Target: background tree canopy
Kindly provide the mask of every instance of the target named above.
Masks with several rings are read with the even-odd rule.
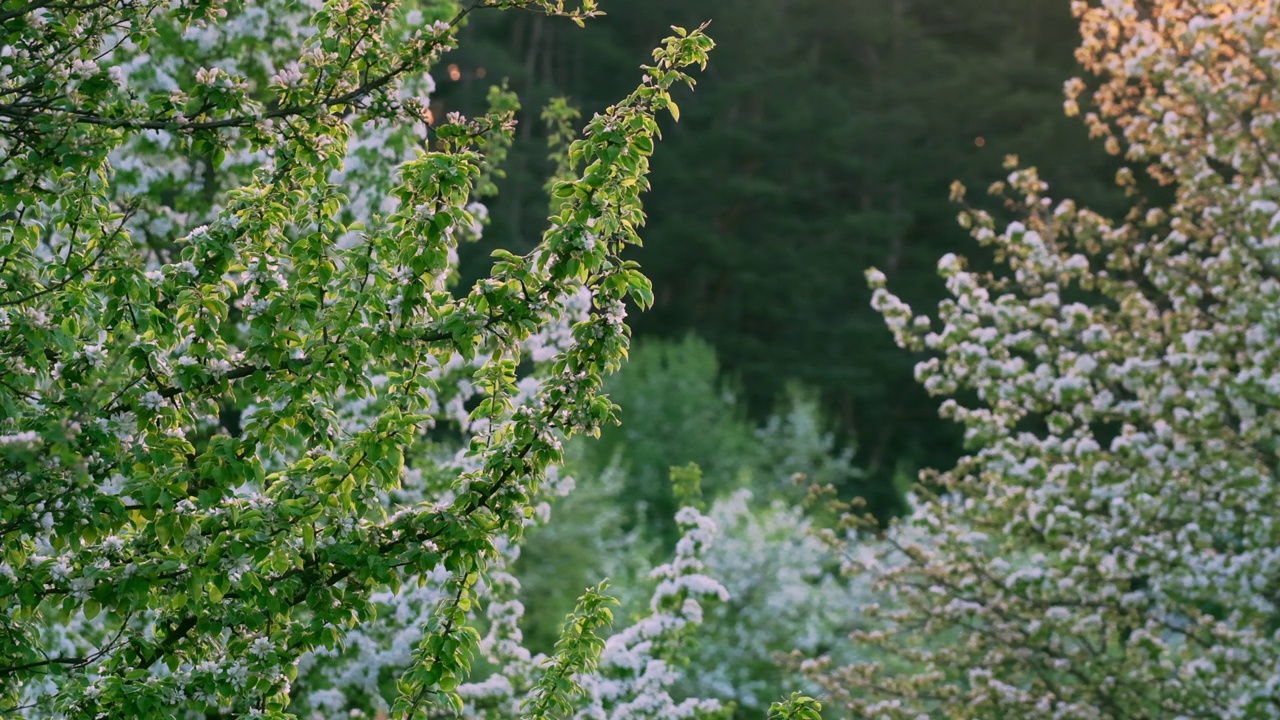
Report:
[[[892,482],[896,471],[945,466],[959,451],[959,437],[912,379],[913,356],[894,348],[855,273],[873,264],[898,277],[904,299],[918,305],[938,302],[933,259],[965,242],[946,189],[953,180],[980,185],[997,176],[1006,153],[1031,155],[1054,185],[1103,209],[1115,207],[1114,164],[1078,123],[1061,116],[1062,82],[1077,72],[1072,54],[1079,37],[1067,3],[1056,0],[965,0],[949,3],[903,0],[789,0],[660,0],[614,4],[586,32],[574,33],[532,15],[481,18],[466,31],[476,41],[451,55],[460,80],[441,82],[440,102],[471,106],[493,77],[511,77],[512,87],[539,97],[563,93],[590,108],[605,102],[634,77],[634,55],[663,34],[668,20],[712,17],[719,57],[696,92],[681,95],[682,121],[663,128],[671,151],[655,159],[646,246],[634,253],[655,280],[655,308],[634,322],[638,336],[678,338],[691,330],[711,342],[756,419],[770,412],[787,382],[798,380],[815,387],[869,474],[844,489],[868,497],[878,513],[901,510]],[[515,150],[489,237],[491,242],[528,243],[543,200],[537,142]],[[520,133],[536,138],[539,125],[526,121]]]

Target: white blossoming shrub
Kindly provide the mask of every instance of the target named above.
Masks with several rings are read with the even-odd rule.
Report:
[[[743,489],[713,503],[708,513],[721,532],[704,557],[706,572],[724,583],[729,599],[710,608],[680,686],[735,704],[738,717],[764,717],[771,702],[806,682],[787,657],[793,652],[809,656],[823,654],[846,662],[855,659],[854,648],[842,640],[859,622],[855,609],[874,597],[863,582],[842,578],[829,541],[801,507],[776,500],[761,507],[749,490]]]
[[[529,708],[547,696],[538,688],[549,674],[547,668],[566,667],[565,678],[584,697],[572,705],[559,705],[577,718],[685,718],[718,716],[724,707],[717,701],[677,692],[692,635],[704,616],[703,603],[721,603],[729,597],[723,586],[704,573],[702,558],[718,532],[713,520],[692,508],[683,508],[676,519],[682,534],[672,559],[648,573],[655,585],[644,612],[631,624],[601,640],[612,618],[607,606],[616,602],[592,588],[581,598],[569,624],[582,623],[577,632],[596,643],[597,660],[565,665],[565,655],[533,653],[523,645],[525,617],[519,598],[520,581],[509,572],[509,564],[519,558],[521,545],[501,539],[488,571],[474,588],[474,597],[483,610],[479,624],[485,630],[476,647],[477,675],[456,687],[465,716],[507,720],[524,717]],[[317,720],[385,715],[390,708],[387,697],[394,697],[394,682],[408,666],[437,605],[444,599],[445,573],[439,568],[419,583],[373,596],[379,614],[349,632],[340,648],[318,650],[302,658],[295,683],[296,700],[292,708],[302,717]],[[548,521],[546,512],[527,521],[532,524]],[[562,635],[557,650],[574,649]]]
[[[811,663],[812,675],[856,718],[1280,718],[1280,477],[1280,152],[1280,15],[1272,2],[1178,0],[1077,2],[1083,42],[1077,57],[1099,80],[1090,105],[1083,104],[1084,82],[1068,82],[1068,113],[1084,112],[1093,133],[1160,184],[1168,203],[1145,201],[1133,172],[1124,169],[1118,180],[1133,191],[1134,211],[1116,221],[1050,195],[1033,170],[1016,170],[995,190],[1009,189],[1023,219],[998,229],[988,214],[968,211],[961,218],[1000,264],[994,273],[978,273],[950,254],[938,266],[951,295],[934,317],[921,316],[885,290],[885,277],[873,271],[874,302],[904,347],[929,349],[934,356],[916,368],[921,383],[944,400],[942,413],[964,425],[970,453],[932,481],[938,492],[887,537],[907,563],[864,562],[891,602],[877,628],[854,636],[903,658],[896,672],[879,663]]]
[[[571,495],[553,501],[556,521],[532,531],[515,566],[527,612],[524,627],[530,648],[547,648],[555,619],[570,609],[581,586],[601,577],[610,577],[610,593],[621,600],[619,614],[625,617],[643,608],[653,587],[644,577],[647,564],[663,556],[664,525],[638,509],[636,457],[660,464],[661,458],[718,457],[715,476],[688,466],[664,470],[678,480],[675,488],[646,488],[650,494],[678,498],[693,480],[711,504],[708,514],[722,530],[704,558],[708,574],[726,585],[729,601],[711,606],[676,686],[689,694],[715,697],[734,707],[735,717],[764,717],[772,700],[806,683],[787,657],[797,647],[808,653],[829,652],[844,660],[853,658],[841,640],[856,620],[853,611],[866,587],[839,578],[839,561],[822,538],[818,521],[786,499],[803,499],[807,485],[842,485],[859,476],[851,450],[839,448],[824,419],[816,397],[795,386],[780,401],[778,411],[756,430],[740,419],[744,416],[731,400],[707,393],[720,383],[711,348],[688,337],[680,343],[639,345],[627,366],[605,384],[609,394],[634,412],[633,400],[650,398],[639,417],[625,410],[621,428],[604,430],[612,444],[576,442],[566,446],[566,469],[580,479]],[[716,429],[672,435],[672,423],[687,425],[707,409],[698,404],[709,399],[729,411]],[[612,450],[611,462],[599,469],[601,447]],[[656,482],[649,467],[642,476]],[[673,412],[656,412],[655,404]]]
[[[527,256],[498,250],[490,276],[456,289],[459,243],[481,232],[494,176],[511,140],[517,104],[500,91],[480,117],[429,117],[430,72],[470,13],[516,8],[582,22],[598,14],[592,1],[236,2],[131,0],[111,3],[10,3],[0,10],[0,460],[0,718],[288,717],[382,711],[401,718],[453,711],[505,692],[531,717],[630,702],[631,685],[589,690],[608,617],[607,596],[589,590],[546,662],[521,651],[509,564],[568,436],[594,432],[614,414],[600,384],[626,357],[625,300],[650,304],[650,284],[621,251],[636,242],[659,111],[678,112],[668,93],[713,46],[703,32],[679,30],[654,53],[637,90],[590,120],[557,155],[549,230]],[[696,579],[698,534],[692,530],[647,629],[626,647],[662,662],[663,635],[690,625],[698,598],[716,588]],[[508,671],[471,682],[476,657]],[[646,662],[653,688],[662,687],[663,667]],[[705,704],[675,704],[682,718]],[[460,448],[440,439],[457,430]]]
[[[691,697],[680,700],[673,699],[672,686],[680,677],[679,667],[687,661],[684,643],[704,620],[703,602],[708,600],[727,601],[729,594],[720,582],[705,574],[702,557],[717,532],[715,521],[688,505],[677,512],[676,523],[681,532],[672,561],[653,570],[649,577],[658,582],[649,604],[649,611],[634,624],[607,639],[600,657],[598,670],[577,679],[585,691],[587,703],[574,716],[586,720],[624,720],[632,718],[659,718],[675,720],[694,717],[712,717],[722,714],[723,706],[716,700]]]

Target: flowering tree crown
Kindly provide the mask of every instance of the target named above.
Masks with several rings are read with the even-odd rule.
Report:
[[[501,570],[536,509],[564,435],[595,431],[614,411],[599,384],[627,355],[624,300],[651,303],[650,283],[621,253],[645,221],[640,202],[661,110],[679,113],[669,93],[713,46],[701,30],[679,30],[656,51],[636,91],[590,120],[576,140],[563,104],[554,108],[559,166],[549,227],[537,248],[524,256],[498,250],[491,274],[463,291],[454,290],[459,244],[481,233],[519,105],[510,93],[495,89],[484,115],[433,117],[430,72],[470,13],[513,8],[583,21],[599,14],[592,0],[454,0],[224,3],[145,0],[59,4],[33,0],[0,11],[0,422],[0,717],[292,716],[361,707],[412,716],[511,690],[504,712],[544,716],[589,689],[608,602],[596,591],[585,595],[556,655],[478,690],[467,683],[473,656],[516,662],[519,636],[504,620],[512,583]],[[692,557],[672,573],[659,610],[675,612],[716,588],[682,581],[697,565]],[[368,658],[363,640],[406,642],[362,679],[351,663]],[[428,431],[438,426],[461,428],[466,439],[456,453]],[[482,598],[493,613],[483,639],[472,620]],[[655,629],[644,649],[663,645]],[[693,702],[675,716],[708,709]]]
[[[918,315],[886,290],[883,274],[869,272],[876,303],[901,345],[935,354],[916,368],[921,383],[945,399],[940,410],[965,426],[970,453],[936,479],[939,494],[922,502],[913,520],[891,533],[887,553],[856,558],[888,593],[878,627],[859,636],[901,659],[834,668],[819,658],[808,667],[859,716],[1071,718],[1280,718],[1280,525],[1276,521],[1280,451],[1280,113],[1280,15],[1272,2],[1173,0],[1136,2],[1073,2],[1084,40],[1077,57],[1099,80],[1090,109],[1080,107],[1086,83],[1075,79],[1066,85],[1068,114],[1084,113],[1092,133],[1161,185],[1169,203],[1144,201],[1133,171],[1122,169],[1117,179],[1134,197],[1134,210],[1118,222],[1048,195],[1034,170],[1016,169],[992,190],[1008,192],[1022,219],[1001,228],[983,211],[966,211],[960,219],[999,262],[998,272],[979,273],[951,254],[938,267],[951,295],[934,318]]]

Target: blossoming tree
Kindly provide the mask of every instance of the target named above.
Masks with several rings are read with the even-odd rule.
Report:
[[[857,717],[1178,718],[1280,718],[1280,477],[1280,96],[1280,15],[1274,2],[1177,0],[1077,2],[1072,3],[1084,36],[1078,59],[1100,79],[1088,108],[1078,106],[1086,84],[1067,83],[1067,113],[1082,111],[1093,133],[1162,186],[1146,202],[1132,171],[1122,169],[1118,181],[1133,192],[1134,210],[1120,222],[1107,219],[1068,200],[1052,200],[1034,170],[1016,170],[996,190],[1009,190],[1021,220],[998,229],[988,213],[968,210],[961,218],[999,263],[995,272],[976,272],[952,254],[938,264],[952,296],[933,318],[918,315],[887,291],[882,274],[869,272],[877,305],[902,346],[933,351],[916,372],[929,391],[945,397],[941,412],[964,425],[970,451],[954,468],[934,478],[938,495],[923,500],[913,519],[888,534],[888,552],[851,558],[875,577],[887,595],[877,629],[857,635],[903,660],[891,674],[887,662],[836,667],[818,658],[808,668]]]
[[[0,8],[0,589],[0,717],[346,716],[350,710],[420,716],[441,706],[501,717],[563,713],[578,694],[588,715],[689,717],[714,705],[666,697],[663,654],[676,654],[680,629],[698,620],[698,600],[724,591],[696,570],[710,527],[692,509],[679,517],[687,533],[645,619],[604,647],[609,601],[595,589],[585,594],[551,659],[521,653],[511,577],[503,571],[537,509],[563,436],[593,430],[612,416],[599,382],[626,357],[625,298],[648,305],[649,283],[621,254],[645,219],[639,202],[661,110],[679,113],[668,92],[706,59],[710,38],[680,29],[658,50],[635,92],[590,120],[580,138],[559,146],[551,227],[527,256],[498,251],[491,276],[455,292],[459,242],[479,235],[518,107],[514,96],[497,89],[486,114],[432,117],[430,72],[469,13],[518,8],[583,22],[598,13],[592,0],[455,0],[220,3],[208,0],[63,3],[29,0]],[[438,424],[462,430],[467,441],[454,453],[429,431]],[[498,668],[484,678],[469,678],[473,656]]]

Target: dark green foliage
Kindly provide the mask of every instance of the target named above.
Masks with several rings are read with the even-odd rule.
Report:
[[[572,470],[586,477],[598,477],[615,465],[621,475],[618,499],[628,527],[645,526],[655,537],[668,542],[674,538],[671,520],[678,506],[671,481],[684,476],[677,469],[694,462],[701,470],[701,492],[709,502],[740,486],[752,489],[760,498],[798,499],[802,491],[794,486],[797,473],[810,483],[830,484],[845,496],[864,495],[873,490],[853,464],[853,452],[828,430],[816,394],[794,384],[780,396],[774,412],[758,428],[748,417],[741,393],[723,376],[715,349],[705,341],[689,335],[679,342],[651,341],[638,344],[625,369],[605,386],[611,400],[622,407],[619,426],[603,427],[599,440],[582,446],[579,463]],[[895,508],[899,498],[889,497],[885,503]]]
[[[669,478],[669,468],[695,462],[703,469],[704,491],[713,496],[730,486],[753,452],[753,434],[740,403],[728,385],[722,384],[716,354],[710,344],[690,336],[677,343],[653,342],[636,347],[623,373],[605,389],[612,401],[627,409],[619,413],[620,425],[602,429],[600,440],[584,448],[583,468],[597,474],[615,461],[625,470],[621,493],[633,523],[645,515],[667,537],[675,530],[671,522],[677,508]]]
[[[619,500],[621,475],[615,466],[599,476],[581,476],[577,488],[567,497],[554,501],[553,522],[532,531],[515,567],[521,586],[520,598],[525,607],[524,638],[530,650],[550,653],[559,637],[560,619],[572,608],[583,586],[609,577],[613,586],[610,593],[622,601],[624,615],[638,610],[647,594],[645,575],[652,566],[651,558],[659,556],[656,544],[647,540],[638,530],[623,530],[628,515]],[[573,456],[579,455],[582,444],[573,443],[567,453],[569,467],[580,466]]]
[[[949,464],[960,445],[955,431],[937,420],[936,405],[911,379],[915,357],[897,351],[870,305],[861,272],[872,264],[893,274],[905,300],[919,306],[938,302],[934,258],[969,245],[946,189],[956,178],[979,187],[998,174],[1006,153],[1032,154],[1053,187],[1106,210],[1112,165],[1078,125],[1061,114],[1061,81],[1077,72],[1071,53],[1078,37],[1065,0],[964,0],[948,3],[901,0],[657,0],[610,3],[605,17],[585,33],[568,33],[534,16],[481,17],[470,31],[482,39],[516,48],[515,54],[488,53],[478,41],[458,60],[464,79],[441,89],[462,99],[476,67],[507,75],[530,101],[562,93],[586,107],[601,106],[635,78],[635,55],[667,32],[667,22],[712,16],[722,55],[696,92],[678,96],[683,122],[663,127],[670,152],[655,159],[646,247],[636,253],[655,279],[655,309],[635,322],[639,335],[679,337],[692,329],[715,346],[753,416],[762,417],[790,379],[820,390],[823,405],[860,444],[861,458],[875,479],[865,493],[877,514],[895,512],[894,474]],[[542,214],[540,143],[517,147],[490,239],[507,244],[529,239]],[[530,116],[519,129],[523,138],[536,138],[540,125]]]

